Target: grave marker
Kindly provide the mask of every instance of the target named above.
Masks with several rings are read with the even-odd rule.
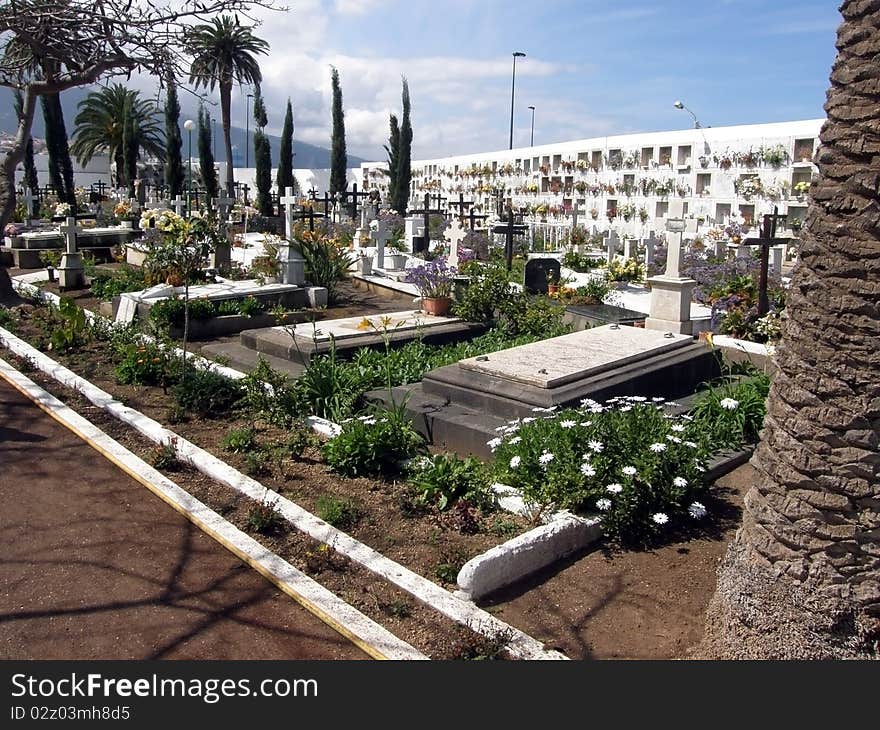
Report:
[[[554,258],[537,258],[526,261],[524,276],[524,288],[527,294],[548,294],[548,289],[549,279],[555,282],[559,281],[561,268],[558,260]]]
[[[445,237],[450,245],[450,251],[448,259],[448,265],[457,269],[459,264],[458,253],[459,246],[463,239],[467,236],[467,232],[462,228],[459,219],[455,218],[445,233]]]
[[[509,272],[512,268],[513,248],[513,240],[515,234],[523,234],[527,232],[527,226],[520,224],[515,224],[511,208],[508,206],[508,219],[502,224],[496,224],[492,229],[493,234],[505,234],[505,255],[506,267]]]
[[[391,234],[387,227],[385,221],[380,218],[371,223],[371,238],[376,246],[376,268],[380,269],[384,269],[385,245],[390,238]]]
[[[81,254],[77,251],[77,234],[76,217],[68,216],[64,225],[60,229],[65,239],[65,252],[62,257],[59,267],[59,288],[63,290],[84,288],[85,280]]]

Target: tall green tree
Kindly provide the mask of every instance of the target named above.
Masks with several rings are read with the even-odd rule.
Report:
[[[343,102],[338,70],[333,67],[331,76],[332,88],[332,125],[330,175],[330,193],[332,197],[339,193],[345,193],[347,189],[346,173],[347,165]]]
[[[397,171],[399,162],[400,134],[399,122],[397,116],[392,113],[389,120],[390,129],[389,144],[384,146],[388,159],[388,166],[387,175],[389,179],[389,200],[392,201],[392,208],[397,195]]]
[[[38,174],[35,165],[34,156],[33,139],[31,135],[28,135],[23,162],[23,188],[30,188],[34,193],[39,186]],[[21,121],[23,110],[23,97],[21,91],[16,89],[14,93],[14,104],[17,120]],[[30,211],[29,215],[33,216],[33,211]]]
[[[200,104],[197,117],[197,135],[199,163],[203,185],[209,202],[218,197],[219,183],[212,147],[211,118],[204,105]]]
[[[268,121],[259,83],[255,87],[253,116],[255,122],[254,143],[254,151],[257,197],[256,203],[261,215],[266,216],[274,216],[274,209],[271,197],[271,149],[269,140],[264,130]]]
[[[223,15],[212,19],[211,23],[194,26],[187,34],[187,45],[193,60],[190,71],[190,83],[212,89],[219,87],[226,165],[226,189],[229,196],[234,196],[234,173],[232,163],[231,125],[231,92],[233,83],[246,84],[259,84],[262,78],[256,55],[268,53],[269,44],[251,33],[252,28],[241,25],[236,17]]]
[[[276,183],[279,196],[285,195],[287,187],[295,188],[295,181],[293,173],[293,163],[294,159],[293,148],[293,138],[294,130],[292,106],[290,99],[288,99],[286,113],[280,141],[279,159],[277,172]]]
[[[180,111],[176,84],[171,77],[167,83],[167,93],[164,112],[165,120],[165,155],[164,178],[171,199],[173,200],[183,192],[185,180],[185,175],[182,163],[182,140],[179,123]]]
[[[402,216],[406,216],[409,198],[411,179],[411,152],[413,135],[410,116],[410,97],[407,79],[403,77],[402,84],[402,103],[403,111],[399,137],[399,152],[395,185],[396,195],[393,206]]]
[[[59,93],[52,93],[41,96],[41,102],[43,111],[48,159],[48,167],[50,183],[56,190],[60,201],[75,205],[73,170],[62,108]]]
[[[114,162],[116,184],[133,190],[137,161],[142,151],[160,158],[166,153],[158,109],[152,101],[141,99],[138,91],[128,89],[120,84],[113,84],[90,94],[79,102],[75,123],[74,140],[70,149],[80,164],[84,166],[98,153],[107,153]]]

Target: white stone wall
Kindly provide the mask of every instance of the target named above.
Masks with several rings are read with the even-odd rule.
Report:
[[[413,162],[412,197],[420,202],[426,190],[457,201],[460,193],[487,209],[494,205],[494,191],[501,187],[505,200],[520,208],[546,205],[551,221],[557,209],[560,219],[569,219],[568,213],[576,206],[581,212],[580,221],[604,230],[610,226],[627,228],[637,233],[655,229],[654,219],[663,215],[669,200],[679,196],[685,203],[687,216],[706,219],[705,225],[726,222],[730,215],[754,219],[778,206],[779,211],[801,219],[806,209],[806,196],[798,196],[793,186],[800,181],[809,181],[817,168],[803,157],[813,158],[823,120],[812,120],[610,136],[538,146]],[[384,163],[364,163],[361,167],[369,187],[387,188],[387,177],[379,171]],[[778,168],[763,159],[761,152],[780,145],[788,157]],[[764,192],[756,195],[745,195],[740,179],[751,176],[759,179]],[[631,205],[636,215],[627,223],[620,214],[611,222],[606,214],[609,209],[624,210]],[[648,214],[643,224],[638,217],[640,208]],[[612,164],[618,151],[622,164]],[[756,159],[747,159],[750,151]]]

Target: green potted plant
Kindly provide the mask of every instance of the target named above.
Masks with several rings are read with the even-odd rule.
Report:
[[[46,268],[48,276],[48,280],[51,282],[55,282],[55,272],[60,263],[62,254],[61,250],[57,249],[44,249],[39,255],[40,260]]]
[[[445,255],[408,270],[405,281],[414,285],[418,288],[421,299],[421,308],[425,313],[438,316],[444,316],[448,314],[452,299],[452,290],[454,285],[456,270],[448,266]]]

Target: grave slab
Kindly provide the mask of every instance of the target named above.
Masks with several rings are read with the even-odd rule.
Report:
[[[693,341],[690,336],[676,335],[669,337],[663,333],[635,328],[607,325],[497,352],[484,356],[465,359],[457,363],[460,368],[522,384],[548,389],[605,372],[685,346]]]

